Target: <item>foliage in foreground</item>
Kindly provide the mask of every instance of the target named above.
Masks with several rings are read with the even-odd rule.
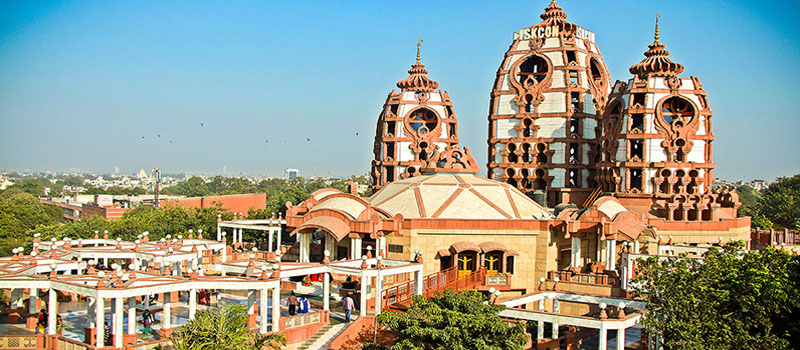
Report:
[[[378,322],[399,334],[399,340],[389,348],[395,350],[421,350],[436,349],[469,350],[522,349],[527,340],[523,325],[519,324],[509,325],[496,314],[503,310],[505,306],[485,304],[483,295],[475,290],[457,293],[448,290],[431,298],[414,296],[412,305],[406,313],[396,312],[384,312],[378,316]]]
[[[797,348],[800,331],[800,301],[798,297],[800,278],[800,259],[784,251],[769,248],[759,251],[742,252],[743,242],[732,242],[719,249],[709,250],[702,260],[678,257],[659,260],[653,257],[639,262],[638,275],[634,282],[636,293],[647,301],[648,316],[642,321],[649,333],[659,335],[665,343],[665,349],[780,349]]]
[[[785,229],[796,230],[800,229],[800,173],[790,177],[782,177],[761,192],[757,192],[746,186],[739,187],[740,197],[743,204],[739,211],[740,216],[752,216],[752,226],[767,229]]]
[[[277,333],[272,333],[264,335],[252,332],[247,327],[248,316],[246,306],[239,304],[227,304],[220,308],[214,308],[199,311],[195,314],[195,318],[182,327],[170,339],[174,350],[244,350],[279,349],[286,344],[285,335]]]

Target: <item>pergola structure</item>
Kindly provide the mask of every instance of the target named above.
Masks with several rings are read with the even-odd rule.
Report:
[[[104,335],[102,330],[106,317],[107,300],[111,302],[114,346],[120,348],[125,344],[136,344],[137,299],[149,301],[150,295],[162,295],[163,304],[161,333],[166,336],[172,332],[171,314],[178,291],[188,293],[189,320],[193,318],[197,309],[199,290],[230,290],[247,291],[251,327],[255,326],[256,316],[261,315],[258,329],[262,333],[283,331],[287,325],[281,322],[280,298],[281,280],[313,274],[323,274],[323,311],[330,312],[331,274],[346,275],[360,278],[361,315],[366,315],[370,294],[379,295],[383,287],[383,277],[412,273],[416,281],[422,280],[422,263],[384,259],[380,256],[333,262],[326,258],[322,263],[283,263],[279,254],[255,251],[239,254],[239,259],[229,259],[226,236],[221,235],[221,241],[203,239],[200,230],[197,237],[168,236],[158,241],[149,241],[149,234],[144,233],[134,242],[111,239],[106,234],[101,238],[74,240],[70,239],[43,241],[35,234],[32,252],[26,256],[22,247],[14,249],[14,256],[0,258],[0,289],[12,289],[11,309],[23,307],[23,290],[29,291],[28,327],[32,328],[36,325],[37,299],[40,290],[47,290],[47,335],[57,339],[58,293],[69,293],[88,298],[88,322],[84,337],[86,344],[104,344]],[[127,334],[124,334],[124,316],[127,302]],[[380,313],[381,303],[375,302],[375,314]],[[255,308],[257,293],[260,299],[257,312]]]
[[[228,228],[232,229],[232,244],[243,243],[243,230],[248,229],[260,231],[266,231],[268,234],[268,251],[274,251],[281,246],[281,238],[282,226],[286,224],[286,220],[282,218],[280,213],[276,219],[273,212],[273,216],[269,219],[238,219],[235,215],[234,220],[228,221],[222,221],[222,216],[218,214],[217,233],[217,240],[220,241],[228,233],[223,229]]]

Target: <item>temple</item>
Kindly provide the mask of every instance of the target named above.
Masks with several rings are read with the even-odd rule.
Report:
[[[430,295],[444,289],[476,289],[508,307],[501,315],[509,319],[537,322],[535,348],[573,348],[585,340],[600,349],[646,346],[648,337],[639,330],[644,303],[630,298],[636,258],[699,254],[729,240],[743,240],[755,247],[800,244],[794,233],[750,231],[750,218],[736,215],[740,204],[735,190],[714,190],[712,114],[704,88],[697,77],[680,77],[685,67],[671,60],[657,29],[642,61],[629,67],[631,75],[613,83],[593,32],[567,21],[567,14],[553,0],[540,16],[541,22],[510,32],[512,41],[500,64],[489,100],[487,177],[482,176],[469,148],[460,146],[454,104],[421,63],[419,47],[408,76],[388,96],[378,117],[371,168],[374,192],[369,196],[329,188],[317,190],[301,203],[287,203],[286,216],[263,220],[219,221],[216,240],[190,237],[149,242],[146,234],[133,243],[107,239],[37,241],[28,256],[23,247],[0,265],[0,287],[12,290],[13,318],[31,317],[37,309],[40,291],[48,290],[48,337],[30,338],[38,344],[65,338],[56,334],[57,301],[67,297],[90,318],[75,328],[86,329],[82,339],[61,341],[92,345],[103,341],[97,330],[106,319],[103,299],[112,301],[114,348],[129,344],[136,350],[159,340],[136,341],[136,315],[158,294],[157,317],[165,333],[194,315],[198,307],[198,291],[219,290],[214,296],[248,304],[254,330],[286,333],[291,343],[306,342],[311,335],[329,336],[328,319],[342,317],[333,301],[350,294],[357,302],[358,321],[366,328],[380,312],[405,310],[412,295]],[[317,302],[311,317],[288,316],[279,305],[281,295],[305,287]],[[242,230],[267,231],[269,239],[258,247],[242,240]],[[342,345],[350,328],[324,345],[336,350]],[[169,311],[177,302],[187,310],[177,319]],[[303,276],[321,276],[307,283],[296,284]],[[28,293],[28,306],[23,308],[23,291]],[[98,259],[113,261],[118,265],[100,264]],[[232,242],[224,231],[233,230]]]

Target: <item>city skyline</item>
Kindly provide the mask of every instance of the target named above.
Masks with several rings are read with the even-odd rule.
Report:
[[[459,123],[461,146],[469,146],[482,171],[486,173],[486,120],[492,79],[514,32],[539,21],[537,16],[548,2],[513,2],[501,7],[492,3],[426,4],[377,4],[342,7],[327,2],[313,7],[302,4],[242,4],[235,9],[214,4],[172,3],[168,4],[20,3],[2,5],[0,32],[0,115],[5,126],[0,133],[0,168],[62,171],[76,167],[88,172],[110,173],[115,165],[127,173],[158,167],[169,173],[216,173],[226,166],[230,174],[281,174],[286,167],[298,167],[306,176],[345,176],[364,173],[369,168],[375,127],[382,102],[414,61],[416,38],[423,37],[422,61],[443,90],[449,91]],[[685,3],[665,9],[649,4],[630,4],[621,9],[575,2],[561,2],[570,19],[595,33],[613,80],[628,80],[628,67],[638,62],[651,39],[655,12],[661,13],[662,39],[673,60],[686,66],[684,77],[695,75],[702,79],[714,114],[716,178],[769,180],[798,173],[800,140],[789,126],[796,113],[784,102],[798,97],[790,82],[800,76],[796,65],[779,65],[798,53],[796,30],[789,16],[796,4],[786,3],[787,12],[776,12],[766,5],[744,8],[746,2]],[[626,16],[626,21],[614,20],[614,16]]]

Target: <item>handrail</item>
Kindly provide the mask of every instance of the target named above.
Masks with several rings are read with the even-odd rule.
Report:
[[[472,289],[484,284],[485,280],[486,270],[484,266],[466,276],[459,277],[457,267],[452,267],[441,271],[433,273],[422,278],[422,295],[428,297],[433,296],[436,292],[440,292],[447,289],[461,290],[462,289]],[[409,281],[398,285],[387,288],[380,292],[381,302],[384,309],[389,305],[409,301],[414,293],[415,281]]]

